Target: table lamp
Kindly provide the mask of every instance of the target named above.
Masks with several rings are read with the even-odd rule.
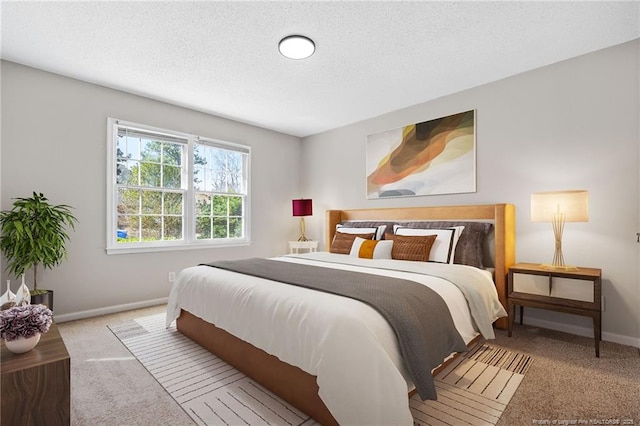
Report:
[[[555,250],[552,265],[542,265],[550,269],[571,270],[576,270],[576,266],[565,265],[562,250],[562,235],[565,222],[588,222],[588,191],[584,190],[568,190],[566,191],[540,192],[531,194],[531,218],[532,222],[552,222],[555,239]]]
[[[298,241],[310,241],[305,235],[305,227],[304,216],[312,216],[312,199],[293,199],[292,202],[293,217],[297,217],[297,216],[301,217],[301,223],[300,225],[301,235]]]

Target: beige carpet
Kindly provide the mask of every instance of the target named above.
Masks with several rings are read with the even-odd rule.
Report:
[[[496,339],[489,342],[492,346],[530,355],[535,359],[498,422],[498,426],[543,424],[546,420],[552,421],[581,420],[596,424],[600,421],[610,419],[640,425],[640,354],[638,349],[605,341],[601,342],[601,358],[594,358],[593,339],[533,327],[515,325],[513,338],[506,337],[506,332],[498,329]],[[164,312],[166,305],[59,324],[59,328],[71,356],[72,392],[72,425],[193,425],[193,421],[175,401],[120,342],[106,326],[125,320]]]
[[[156,314],[108,325],[112,331],[151,374],[199,425],[269,425],[273,424],[302,425],[316,425],[313,420],[178,332],[174,326],[165,329],[165,314]],[[495,425],[521,382],[532,361],[530,357],[481,343],[476,345],[437,375],[435,381],[438,394],[438,401],[423,401],[416,395],[409,401],[415,425],[467,425],[472,426]]]
[[[638,348],[602,341],[600,348],[600,358],[595,358],[594,339],[526,325],[514,325],[513,337],[507,337],[506,331],[497,330],[496,339],[492,344],[535,356],[535,362],[527,374],[527,380],[521,385],[500,419],[499,426],[548,424],[605,425],[640,425],[640,352]]]

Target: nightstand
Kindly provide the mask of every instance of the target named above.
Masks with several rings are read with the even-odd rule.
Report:
[[[5,343],[1,342],[1,401],[2,409],[0,419],[0,423],[8,425],[46,424],[51,425],[69,425],[71,417],[70,378],[70,357],[65,344],[54,321],[47,333],[44,333],[35,348],[24,354],[13,354],[6,347]]]
[[[516,305],[520,307],[520,324],[522,324],[523,312],[525,306],[592,317],[593,321],[595,348],[596,357],[599,357],[599,343],[601,339],[601,269],[580,267],[575,270],[550,269],[539,264],[525,263],[519,263],[509,268],[508,279],[508,305],[509,309],[508,336],[511,337]]]
[[[312,252],[316,252],[318,245],[318,241],[289,241],[289,252],[298,254],[302,250],[306,250],[311,253]]]

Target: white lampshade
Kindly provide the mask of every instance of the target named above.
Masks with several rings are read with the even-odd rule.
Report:
[[[565,222],[588,222],[588,192],[585,190],[570,190],[568,191],[561,191],[534,193],[531,196],[531,220],[534,222],[551,222],[553,227],[555,242],[555,251],[553,261],[551,265],[541,265],[545,267],[564,270],[573,270],[578,269],[574,266],[565,265],[562,250],[562,235]]]
[[[564,222],[589,222],[588,209],[588,191],[584,190],[569,190],[567,191],[539,192],[531,194],[531,218],[532,222],[552,222],[558,213],[562,214]]]

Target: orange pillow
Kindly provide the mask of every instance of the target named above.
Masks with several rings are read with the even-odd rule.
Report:
[[[436,239],[437,235],[413,236],[402,236],[386,233],[384,239],[393,240],[392,259],[401,260],[420,261],[429,262],[429,256],[432,246]]]
[[[356,237],[358,237],[369,240],[372,240],[375,234],[374,233],[364,234],[356,234],[336,232],[330,248],[330,253],[345,254],[350,254],[351,248]]]
[[[391,259],[391,254],[393,243],[391,240],[367,240],[360,238],[355,238],[352,246],[350,256],[372,259]]]
[[[374,249],[375,251],[376,246],[379,241],[377,240],[367,240],[362,243],[358,252],[358,257],[364,258],[373,259]]]

